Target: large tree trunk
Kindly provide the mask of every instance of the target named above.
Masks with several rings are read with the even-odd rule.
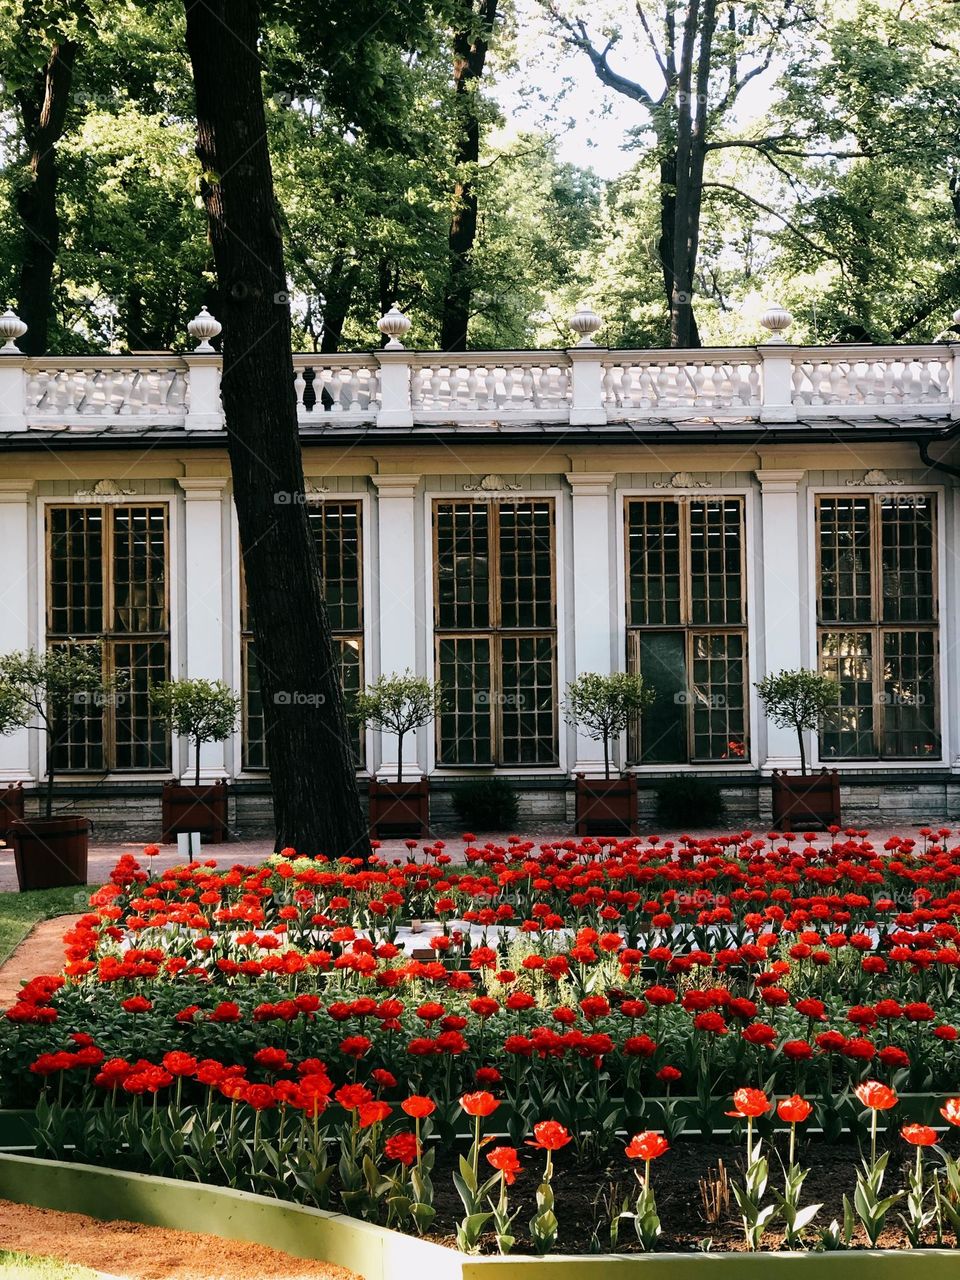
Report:
[[[52,279],[60,242],[60,233],[57,203],[57,144],[64,130],[78,45],[65,39],[54,44],[45,67],[35,75],[31,84],[16,94],[29,156],[29,180],[17,190],[16,206],[22,227],[17,303],[20,317],[29,327],[19,346],[26,354],[41,355],[47,351],[49,328],[53,308]]]
[[[247,589],[265,711],[266,742],[274,800],[277,848],[291,846],[306,854],[364,855],[370,851],[358,794],[351,748],[354,737],[346,721],[339,671],[322,594],[318,559],[303,500],[304,480],[294,397],[290,312],[263,107],[257,0],[185,0],[187,43],[193,67],[202,184],[219,284],[223,342],[222,393]]]
[[[681,81],[677,168],[678,172],[674,235],[675,265],[671,312],[671,346],[691,347],[700,345],[693,308],[694,286],[702,210],[703,175],[706,151],[707,103],[713,40],[716,22],[716,0],[704,0],[702,14],[698,0],[690,0],[684,32],[681,68]],[[699,32],[695,78],[693,72],[693,38]]]
[[[458,132],[456,163],[458,176],[454,189],[454,210],[451,220],[448,239],[449,271],[442,309],[440,347],[444,350],[457,351],[466,349],[473,288],[472,275],[472,257],[478,227],[478,201],[474,176],[480,153],[481,127],[477,100],[479,84],[497,17],[498,0],[481,0],[476,8],[473,0],[462,0],[462,20],[453,40],[454,56],[455,119]]]

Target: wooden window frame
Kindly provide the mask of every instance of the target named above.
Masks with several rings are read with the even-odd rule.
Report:
[[[747,506],[745,494],[700,495],[636,494],[624,497],[623,543],[624,565],[624,609],[626,640],[626,670],[638,672],[641,637],[646,631],[682,635],[687,692],[685,704],[685,736],[687,747],[685,760],[645,762],[641,759],[641,729],[638,723],[627,732],[627,764],[632,767],[669,769],[692,765],[748,765],[750,760],[749,642],[747,530]],[[695,702],[690,693],[694,641],[697,636],[738,635],[742,640],[742,679],[743,754],[732,757],[701,756],[696,753]],[[740,554],[740,622],[698,622],[693,619],[693,587],[691,529],[691,511],[695,504],[722,504],[734,502],[739,506]],[[678,513],[679,549],[679,621],[658,623],[632,622],[631,525],[630,506],[652,503],[675,505]]]
[[[820,734],[817,739],[819,762],[824,763],[860,761],[899,762],[930,759],[941,761],[943,748],[942,732],[941,649],[940,620],[941,605],[939,536],[941,513],[940,494],[935,491],[923,489],[859,492],[822,491],[814,495],[815,588],[816,644],[818,670],[823,671],[825,636],[865,634],[870,636],[873,721],[872,729],[873,751],[867,755],[823,756]],[[929,756],[887,754],[883,749],[886,702],[884,687],[884,638],[889,633],[915,633],[928,632],[933,638],[932,664],[935,699],[932,732],[935,738],[935,751]],[[922,497],[930,503],[932,518],[931,557],[932,607],[930,620],[884,621],[882,513],[884,501]],[[870,616],[868,620],[846,622],[822,621],[822,582],[821,507],[824,502],[840,499],[868,501],[870,517]]]
[[[44,614],[45,639],[48,647],[60,646],[73,642],[77,645],[98,643],[101,647],[104,676],[108,681],[117,674],[116,649],[123,644],[164,645],[166,680],[170,675],[172,635],[170,622],[171,526],[169,502],[148,499],[118,503],[73,503],[52,501],[44,504],[45,609]],[[54,633],[53,550],[53,519],[55,511],[100,511],[102,520],[100,565],[102,574],[101,627],[97,632]],[[116,614],[115,546],[116,542],[115,516],[119,512],[139,508],[162,512],[163,521],[163,599],[160,607],[165,624],[164,630],[119,631],[112,625]],[[116,760],[118,703],[109,701],[102,708],[102,763],[98,766],[75,767],[65,763],[57,763],[57,774],[75,776],[114,774],[168,773],[171,766],[171,741],[169,732],[165,732],[165,758],[157,765],[118,765]],[[48,752],[57,748],[48,742]]]
[[[239,568],[241,717],[241,772],[252,774],[262,774],[268,771],[265,740],[262,745],[264,763],[250,763],[250,736],[249,663],[256,660],[253,650],[253,634],[249,624],[247,609],[245,580],[241,555]],[[361,690],[365,683],[365,621],[364,504],[360,497],[331,497],[310,502],[310,508],[317,509],[327,506],[353,507],[356,513],[358,581],[357,579],[359,629],[331,628],[331,635],[335,645],[352,641],[356,641]],[[358,731],[356,764],[358,771],[365,769],[366,755],[366,736],[362,726]]]
[[[559,761],[558,648],[557,525],[557,505],[554,495],[513,497],[482,499],[465,499],[457,497],[433,497],[431,505],[431,533],[434,623],[434,673],[439,682],[440,646],[444,641],[485,640],[489,642],[491,681],[490,760],[478,763],[443,760],[442,717],[436,717],[434,737],[435,760],[438,768],[452,770],[498,769],[522,771],[557,768]],[[518,640],[548,638],[552,648],[552,683],[551,758],[532,762],[506,762],[503,758],[503,671],[502,640],[509,637]],[[550,536],[550,626],[507,627],[503,625],[501,604],[500,513],[503,508],[542,504],[548,509]],[[438,551],[438,511],[443,506],[485,508],[491,513],[487,528],[488,582],[487,624],[481,627],[445,626],[440,621],[439,558]]]

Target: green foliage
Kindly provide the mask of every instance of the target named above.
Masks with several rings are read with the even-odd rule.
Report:
[[[36,1256],[17,1251],[0,1250],[0,1274],[7,1280],[96,1280],[100,1273],[81,1266],[65,1262],[60,1259]]]
[[[518,814],[518,797],[516,792],[505,778],[481,778],[457,784],[452,794],[453,808],[466,829],[471,831],[492,832],[512,831],[516,826]]]
[[[608,673],[581,673],[567,688],[563,711],[566,722],[579,727],[591,740],[603,742],[606,778],[610,777],[610,742],[626,729],[631,720],[653,701],[656,691],[646,686],[641,675],[621,672]]]
[[[825,712],[837,706],[840,698],[840,687],[836,682],[816,672],[805,669],[779,671],[754,684],[768,717],[779,727],[792,728],[798,736],[802,772],[806,773],[803,731],[818,728]]]
[[[196,785],[200,783],[200,749],[203,743],[223,741],[233,733],[237,724],[241,707],[241,699],[221,680],[212,681],[197,678],[162,682],[149,688],[149,697],[152,704],[178,736],[190,739],[194,743],[196,754]]]
[[[664,780],[656,789],[656,811],[658,820],[666,828],[682,828],[690,826],[711,827],[718,825],[723,820],[724,812],[723,798],[718,784],[692,775],[679,775]]]
[[[83,913],[95,888],[90,886],[82,889],[70,887],[22,892],[0,893],[0,963],[6,958],[39,921],[62,915]]]
[[[408,669],[399,674],[384,675],[357,695],[354,701],[353,716],[359,723],[396,734],[398,741],[398,782],[402,776],[402,744],[406,734],[432,722],[442,707],[442,691],[427,678],[416,676]]]

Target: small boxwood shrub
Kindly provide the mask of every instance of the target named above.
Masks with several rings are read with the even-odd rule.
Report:
[[[518,814],[518,796],[509,782],[501,778],[484,778],[458,784],[453,792],[452,805],[465,830],[491,832],[514,830]]]
[[[722,819],[724,814],[723,798],[717,783],[696,777],[685,775],[666,779],[656,790],[657,818],[663,825],[678,829],[686,827],[705,828],[716,826]]]

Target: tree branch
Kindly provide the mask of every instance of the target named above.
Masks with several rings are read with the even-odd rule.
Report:
[[[702,190],[722,190],[757,207],[762,211],[778,219],[788,230],[809,247],[821,256],[835,261],[843,268],[845,264],[840,256],[818,244],[780,212],[741,189],[725,183],[715,182],[705,182]]]

